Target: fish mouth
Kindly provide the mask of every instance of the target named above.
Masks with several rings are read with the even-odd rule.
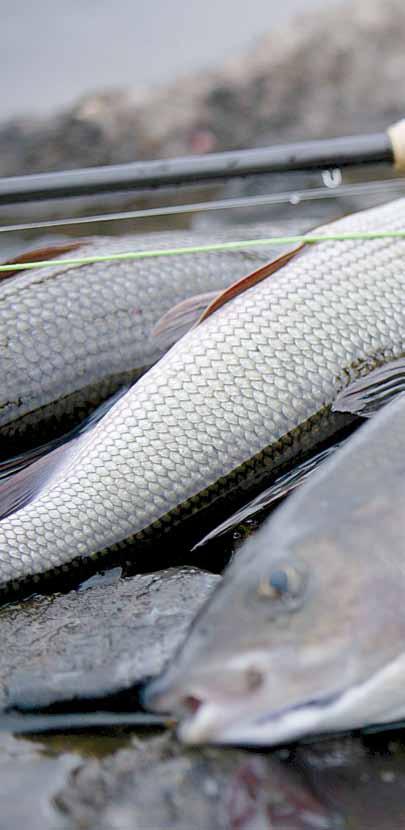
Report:
[[[275,711],[253,717],[246,717],[246,705],[242,710],[242,706],[231,702],[221,703],[208,701],[201,702],[191,697],[190,713],[178,726],[178,737],[184,742],[190,744],[216,743],[220,744],[257,745],[273,745],[290,742],[305,735],[322,731],[320,727],[325,709],[335,706],[345,693],[341,692]],[[189,705],[187,699],[183,705]]]
[[[329,733],[356,730],[367,726],[399,722],[405,719],[405,699],[402,691],[405,681],[405,652],[388,663],[365,680],[278,709],[270,709],[271,694],[262,697],[259,705],[255,694],[235,697],[207,695],[197,690],[177,699],[177,710],[181,718],[178,730],[179,739],[188,744],[232,744],[242,746],[270,746],[288,743],[302,738]]]
[[[177,731],[180,740],[188,744],[202,744],[206,743],[248,745],[271,745],[287,742],[312,731],[318,725],[320,716],[326,708],[335,705],[345,692],[337,692],[279,709],[266,711],[263,696],[259,704],[256,694],[229,696],[215,693],[197,684],[183,694],[164,677],[158,677],[149,684],[143,692],[143,706],[154,711],[175,711],[179,720]],[[266,694],[266,702],[270,702],[271,696]]]

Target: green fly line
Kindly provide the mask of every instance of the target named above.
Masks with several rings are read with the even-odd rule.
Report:
[[[135,251],[71,258],[61,258],[30,262],[23,262],[0,265],[0,272],[25,270],[63,264],[80,266],[87,264],[164,257],[183,255],[247,249],[254,247],[273,246],[303,243],[308,244],[330,241],[357,241],[387,239],[405,239],[405,230],[355,232],[331,234],[314,234],[265,238],[218,243],[162,249]]]

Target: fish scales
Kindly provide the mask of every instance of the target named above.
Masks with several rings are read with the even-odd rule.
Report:
[[[89,557],[121,542],[158,534],[192,516],[200,535],[207,532],[208,510],[221,498],[246,497],[264,475],[273,476],[287,457],[292,461],[343,426],[346,416],[330,412],[337,393],[351,380],[372,368],[405,353],[405,240],[324,241],[309,249],[269,278],[230,301],[182,339],[115,405],[92,431],[81,437],[72,450],[67,464],[52,476],[32,502],[0,523],[0,577],[2,584],[65,565],[77,557]],[[324,231],[393,230],[405,227],[405,199],[338,221]]]
[[[115,392],[119,386],[130,382],[160,357],[163,351],[151,335],[152,328],[167,310],[181,300],[203,291],[220,290],[236,279],[279,253],[274,247],[241,251],[215,252],[165,258],[94,263],[81,265],[64,264],[65,259],[137,250],[148,250],[200,245],[239,238],[240,230],[236,229],[215,236],[193,231],[154,233],[116,238],[101,237],[83,241],[78,249],[61,256],[57,265],[19,273],[0,281],[0,437],[8,450],[10,440],[27,434],[27,441],[32,443],[33,433],[44,422],[43,433],[48,440],[51,426],[65,428],[84,416],[87,408],[93,407]],[[269,227],[252,226],[246,231],[247,238],[262,237],[269,234]]]

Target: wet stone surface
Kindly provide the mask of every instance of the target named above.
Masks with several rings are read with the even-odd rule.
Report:
[[[0,830],[31,828],[45,830],[203,830],[401,830],[405,819],[405,741],[400,733],[330,739],[271,752],[259,752],[229,748],[210,748],[189,749],[180,745],[171,733],[142,737],[107,732],[95,734],[49,736],[32,740],[0,735]]]
[[[96,699],[125,690],[147,677],[158,673],[178,645],[194,615],[219,580],[219,576],[190,568],[174,568],[164,571],[122,579],[119,569],[108,572],[104,578],[94,578],[83,584],[81,589],[64,595],[41,596],[1,609],[0,616],[2,643],[0,658],[0,705],[24,709],[45,708],[58,703],[71,703],[76,699]]]
[[[336,809],[342,817],[342,826],[351,830],[397,830],[405,826],[405,732],[382,733],[365,736],[361,739],[335,740],[300,748],[296,755],[296,761],[305,772],[307,779],[314,790],[331,809]]]
[[[168,731],[130,731],[127,727],[94,729],[23,738],[0,733],[0,830],[31,828],[45,830],[239,830],[398,830],[405,825],[405,733],[399,731],[318,741],[272,752],[210,747],[186,748]],[[146,675],[155,674],[177,646],[195,612],[221,577],[191,568],[179,568],[122,580],[119,568],[86,582],[81,590],[64,595],[39,597],[1,609],[0,624],[3,638],[0,662],[2,704],[12,703],[26,709],[44,706],[84,709],[106,695],[130,687],[127,700],[136,707],[136,695],[131,687]]]
[[[106,759],[89,761],[71,775],[56,797],[57,808],[72,821],[72,827],[87,830],[164,830],[191,830],[279,830],[326,830],[340,826],[306,784],[304,777],[274,756],[235,750],[208,749],[185,750],[170,736],[165,735],[145,742],[133,740],[131,746]]]
[[[0,735],[0,830],[8,830],[28,827],[32,830],[45,830],[50,827],[54,830],[61,830],[66,826],[63,815],[58,811],[53,800],[60,788],[65,785],[69,773],[80,764],[80,755],[65,752],[61,757],[55,757],[51,754],[45,756],[40,745],[23,739],[17,739],[10,735]]]

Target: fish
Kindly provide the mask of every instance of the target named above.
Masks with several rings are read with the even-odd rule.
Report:
[[[390,238],[330,241],[305,246],[277,270],[270,264],[271,277],[259,281],[231,298],[184,335],[137,383],[122,396],[93,428],[13,476],[10,484],[0,483],[0,506],[5,499],[8,515],[0,521],[0,590],[27,590],[45,574],[80,573],[86,564],[96,567],[111,557],[115,563],[122,554],[136,567],[151,563],[151,551],[160,550],[164,563],[186,563],[190,547],[222,520],[287,470],[354,427],[356,415],[332,411],[333,401],[349,382],[405,354],[405,239]],[[326,233],[400,229],[405,225],[405,198],[346,218],[327,227]]]
[[[33,270],[0,272],[0,458],[23,450],[35,443],[42,443],[71,429],[122,386],[132,383],[161,356],[180,334],[172,333],[164,343],[153,336],[153,328],[169,309],[193,295],[209,292],[216,294],[236,279],[280,252],[273,247],[175,256],[163,258],[69,265],[70,258],[112,254],[119,252],[193,246],[238,239],[241,232],[238,228],[213,235],[190,231],[157,233],[72,240],[27,252],[10,263],[58,259],[58,264]],[[246,228],[247,239],[269,235],[270,225]]]
[[[402,392],[350,437],[344,445],[245,542],[193,624],[184,643],[164,672],[144,690],[144,704],[153,711],[169,711],[182,720],[178,735],[186,742],[249,745],[274,745],[328,732],[347,731],[405,719],[405,550],[405,396]]]

